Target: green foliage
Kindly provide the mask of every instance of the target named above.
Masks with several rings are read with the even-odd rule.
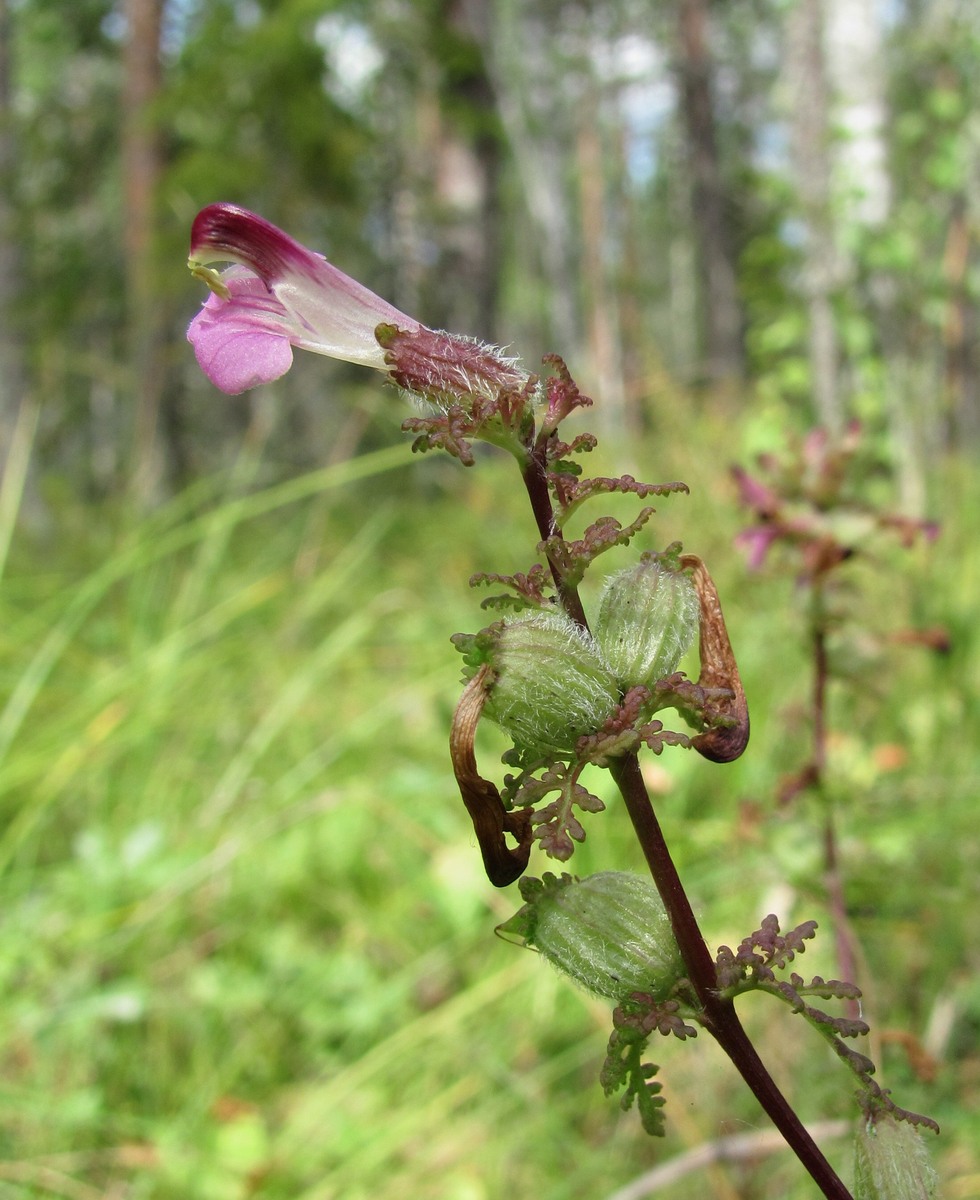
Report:
[[[15,1200],[47,1196],[58,1173],[80,1197],[116,1189],[155,1200],[245,1199],[258,1185],[269,1200],[307,1196],[526,1195],[565,1200],[622,1187],[656,1161],[638,1121],[621,1119],[595,1086],[609,1012],[486,932],[517,905],[487,888],[445,755],[455,657],[447,635],[472,621],[477,598],[458,585],[481,562],[513,567],[503,531],[509,464],[484,463],[477,475],[423,463],[414,494],[366,522],[380,481],[347,476],[405,460],[404,445],[373,459],[253,491],[251,469],[198,486],[140,525],[108,507],[67,506],[42,546],[22,530],[14,540],[1,593],[3,715],[0,1012],[2,1187]],[[979,503],[972,471],[947,468],[943,539],[918,553],[923,590],[890,576],[864,598],[878,629],[893,629],[896,586],[913,600],[922,623],[948,622],[954,647],[945,657],[910,649],[889,654],[891,706],[836,697],[845,734],[831,752],[855,799],[842,810],[840,831],[856,921],[870,960],[874,1028],[924,1034],[939,1013],[949,1025],[933,1083],[896,1040],[884,1042],[881,1081],[944,1127],[935,1160],[947,1184],[978,1170],[977,1065],[975,784],[980,654],[973,613],[980,578],[975,539],[961,517]],[[829,929],[804,853],[812,838],[806,814],[771,809],[763,800],[800,752],[794,587],[748,576],[723,550],[739,525],[727,492],[696,478],[692,505],[714,515],[698,548],[726,567],[718,580],[753,707],[755,752],[729,767],[733,803],[719,805],[716,769],[685,754],[655,761],[659,810],[719,943],[763,914],[773,889]],[[666,1040],[656,1054],[673,1116],[656,1159],[714,1139],[722,1119],[758,1126],[759,1113],[731,1083],[728,1065]],[[796,1016],[749,995],[739,1007],[806,1118],[846,1109],[836,1060],[797,1062]],[[640,869],[622,811],[613,803],[575,855],[583,874],[613,860]],[[805,1200],[812,1194],[784,1157],[748,1169],[760,1195]],[[731,425],[700,426],[706,462],[730,444]],[[664,1193],[679,1200],[701,1184],[688,1176]],[[816,972],[830,969],[819,941],[806,952]],[[743,874],[733,888],[730,849],[735,838]],[[883,753],[900,741],[903,765]],[[846,1165],[846,1144],[827,1146]]]
[[[210,394],[187,367],[181,336],[195,301],[180,271],[190,219],[203,204],[221,197],[251,205],[428,323],[520,343],[527,354],[562,349],[591,383],[605,376],[588,338],[567,347],[552,340],[609,323],[630,426],[648,425],[663,375],[696,378],[704,303],[695,280],[699,231],[689,212],[690,164],[671,74],[661,66],[676,53],[671,12],[650,16],[624,0],[600,9],[560,4],[526,14],[502,4],[468,24],[465,10],[438,0],[379,6],[356,0],[285,0],[274,4],[202,0],[165,8],[160,87],[146,120],[159,133],[161,160],[149,281],[164,335],[160,437],[172,476],[224,460],[239,431],[233,419],[202,415]],[[137,382],[129,375],[137,333],[126,274],[121,111],[125,27],[118,4],[27,1],[9,5],[13,92],[5,128],[13,136],[9,236],[19,257],[3,322],[21,337],[29,382],[59,395],[46,414],[39,454],[76,487],[111,488],[128,470]],[[882,29],[881,71],[888,111],[881,135],[893,197],[888,219],[871,228],[852,218],[852,196],[842,184],[830,215],[842,269],[832,300],[843,408],[879,428],[892,456],[917,460],[962,423],[969,434],[974,351],[967,335],[979,297],[969,246],[977,141],[974,121],[979,35],[973,15],[910,6]],[[810,423],[812,384],[798,186],[776,85],[791,5],[757,1],[711,11],[719,166],[735,257],[748,375],[755,396],[784,421]],[[288,460],[311,462],[308,431],[323,409],[312,384],[284,384],[294,419],[280,433]],[[668,92],[646,123],[636,124],[635,86]],[[635,75],[617,64],[624,45],[647,51],[649,63]],[[585,206],[586,182],[597,170],[601,221]],[[835,126],[830,157],[841,156],[853,131]],[[585,161],[583,146],[593,132],[604,146],[597,164]]]
[[[198,206],[216,199],[243,201],[296,228],[321,219],[325,210],[341,216],[356,194],[360,160],[374,150],[369,130],[332,97],[322,49],[315,38],[317,21],[324,16],[324,4],[295,0],[248,14],[239,4],[201,4],[185,33],[181,51],[172,68],[159,116],[173,136],[167,188],[194,198]]]
[[[504,491],[496,477],[464,483],[428,463],[373,524],[360,516],[379,496],[338,470],[267,490],[283,461],[198,484],[145,521],[85,500],[89,460],[123,464],[134,385],[125,375],[117,5],[29,0],[12,6],[18,150],[10,192],[23,263],[19,304],[4,316],[22,337],[44,407],[37,461],[46,508],[41,528],[16,534],[0,599],[0,1063],[0,1189],[18,1200],[53,1194],[215,1200],[425,1195],[581,1197],[627,1183],[651,1163],[647,1144],[591,1095],[604,1012],[485,938],[493,908],[445,763],[451,630],[476,624],[458,580],[489,560],[517,573],[500,535]],[[752,377],[764,402],[747,413],[674,393],[661,368],[689,366],[691,228],[679,214],[688,182],[672,121],[651,135],[660,153],[651,180],[630,183],[625,163],[609,169],[617,219],[603,243],[617,285],[608,313],[621,327],[635,421],[657,420],[657,455],[675,453],[670,428],[685,425],[683,475],[700,470],[697,539],[717,571],[753,708],[755,754],[730,768],[730,803],[720,804],[713,769],[685,755],[650,770],[682,867],[723,939],[768,911],[768,896],[822,919],[812,815],[769,803],[805,741],[795,641],[803,615],[792,582],[747,579],[727,557],[736,523],[715,477],[743,417],[769,441],[810,402],[791,180],[743,167],[766,120],[769,74],[748,51],[787,7],[759,2],[720,13],[728,86],[720,130],[737,228]],[[356,270],[442,302],[475,289],[440,239],[456,218],[438,207],[428,137],[497,138],[496,113],[478,100],[485,56],[447,22],[444,4],[327,7],[369,27],[385,51],[378,86],[354,106],[341,101],[313,37],[324,4],[209,2],[182,7],[156,111],[165,139],[156,294],[175,309],[167,353],[175,369],[167,431],[197,462],[246,423],[194,382],[185,403],[183,323],[194,305],[180,268],[190,216],[216,194],[255,205]],[[868,953],[875,1024],[887,1032],[882,1065],[888,1085],[941,1120],[940,1173],[962,1192],[977,1173],[977,863],[975,829],[978,723],[976,483],[969,457],[930,481],[945,511],[941,550],[915,552],[927,586],[868,570],[863,617],[876,636],[831,647],[863,685],[834,691],[831,762],[853,923]],[[885,425],[909,395],[925,447],[946,437],[948,334],[977,301],[973,261],[958,275],[954,234],[970,225],[978,55],[975,19],[918,21],[909,5],[890,43],[888,148],[896,201],[891,221],[872,234],[839,230],[856,275],[834,309],[852,404]],[[557,301],[508,158],[500,164],[508,236],[492,257],[508,305],[502,326],[544,328]],[[667,1131],[666,1155],[712,1139],[722,1119],[756,1125],[759,1116],[711,1066],[674,1065],[669,1043],[664,1072],[685,1127]],[[348,434],[372,441],[375,404],[298,376],[283,387],[276,455],[312,458],[335,390]],[[803,1113],[827,1111],[840,1072],[812,1061],[803,1079],[771,1013],[747,999]],[[570,205],[549,211],[550,231],[577,229],[578,167],[556,140],[533,166]],[[896,600],[908,600],[918,625],[949,628],[948,651],[897,650]],[[764,1196],[804,1197],[795,1176],[770,1161],[744,1184]],[[630,855],[615,806],[578,855]],[[659,1099],[638,1050],[623,1079],[654,1121]],[[540,89],[543,75],[521,59],[518,72]],[[343,501],[319,493],[346,477]],[[732,842],[745,872],[732,887]],[[560,97],[574,125],[586,109]],[[261,437],[261,400],[249,434]],[[690,1179],[664,1194],[690,1196]]]
[[[13,18],[12,74],[17,83],[16,170],[6,181],[13,210],[13,229],[23,272],[17,306],[3,317],[22,335],[29,366],[37,373],[54,368],[53,355],[74,377],[92,378],[92,352],[118,356],[120,348],[114,334],[123,325],[122,290],[121,204],[117,176],[119,92],[121,76],[117,45],[107,32],[110,3],[88,0],[67,9],[51,2],[18,6]]]

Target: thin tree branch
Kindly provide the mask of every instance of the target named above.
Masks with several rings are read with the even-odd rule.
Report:
[[[760,1130],[723,1137],[697,1146],[664,1162],[607,1196],[605,1200],[643,1200],[694,1172],[719,1163],[751,1162],[787,1148],[785,1140],[777,1130]],[[832,1139],[846,1136],[853,1130],[853,1123],[845,1120],[828,1120],[811,1125],[809,1132],[813,1138]]]

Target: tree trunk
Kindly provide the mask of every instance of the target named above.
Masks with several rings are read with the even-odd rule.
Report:
[[[976,444],[980,430],[980,411],[977,382],[979,369],[976,324],[976,313],[967,279],[972,257],[972,242],[966,197],[958,197],[951,213],[943,261],[943,273],[947,290],[946,308],[943,331],[944,357],[944,388],[949,414],[945,443],[949,446]]]
[[[501,227],[499,181],[501,174],[501,138],[495,127],[495,100],[486,65],[490,50],[490,14],[482,4],[467,0],[447,0],[439,20],[464,47],[468,43],[476,50],[468,70],[456,72],[440,95],[439,143],[434,147],[434,197],[437,206],[442,256],[438,265],[439,291],[445,312],[437,312],[437,320],[447,328],[463,330],[485,339],[494,339],[497,330],[501,252]]]
[[[743,374],[742,315],[738,297],[734,256],[726,212],[726,198],[718,151],[712,84],[712,64],[708,41],[708,0],[680,0],[678,8],[680,99],[691,177],[692,221],[697,244],[701,287],[701,305],[704,315],[704,367],[709,380],[735,379]]]
[[[582,106],[577,139],[577,149],[582,248],[583,306],[589,355],[599,404],[596,413],[596,424],[603,437],[628,440],[623,365],[618,323],[619,298],[610,284],[605,248],[608,236],[607,205],[605,194],[607,175],[600,128],[601,108],[597,89],[594,84],[587,92]]]
[[[829,135],[829,92],[824,44],[824,17],[822,0],[799,0],[788,23],[788,67],[793,87],[792,116],[793,146],[797,184],[805,231],[803,288],[808,307],[809,325],[808,336],[813,395],[817,419],[831,431],[839,431],[843,421],[839,382],[839,349],[831,298],[838,280],[839,264],[833,234],[833,216],[831,206]]]
[[[530,228],[538,270],[545,280],[548,310],[543,316],[543,327],[534,331],[543,339],[543,351],[561,350],[572,360],[581,338],[577,286],[574,222],[564,181],[566,137],[570,128],[559,75],[561,65],[554,56],[547,7],[522,5],[518,0],[503,0],[493,7],[491,69],[498,110],[514,162]]]
[[[8,0],[0,0],[0,446],[10,447],[19,409],[26,396],[26,372],[23,353],[23,342],[17,319],[20,281],[23,277],[20,246],[16,226],[15,185],[17,165],[17,140],[14,122],[13,87],[11,74],[12,24]]]
[[[126,260],[127,337],[135,405],[131,489],[136,500],[145,505],[158,496],[163,476],[163,456],[158,430],[163,389],[162,353],[163,333],[158,299],[155,293],[156,273],[155,253],[156,197],[161,168],[161,149],[152,109],[162,84],[159,51],[163,0],[124,0],[127,33],[124,51],[122,158],[124,206],[123,236]]]

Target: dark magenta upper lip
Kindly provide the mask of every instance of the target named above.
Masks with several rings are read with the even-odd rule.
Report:
[[[231,260],[246,263],[268,284],[293,272],[315,273],[319,259],[270,222],[243,207],[226,203],[214,203],[201,210],[193,222],[191,234],[191,258],[203,258],[201,252],[206,250],[210,261],[220,260],[225,254]]]

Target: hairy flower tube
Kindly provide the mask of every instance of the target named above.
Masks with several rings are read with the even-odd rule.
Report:
[[[236,394],[280,377],[291,367],[293,346],[385,372],[398,384],[440,404],[471,403],[474,396],[495,400],[502,392],[523,393],[530,385],[530,377],[510,360],[468,338],[430,330],[384,300],[260,216],[236,205],[217,203],[202,209],[193,223],[188,267],[212,292],[190,325],[187,334],[203,372],[225,393]],[[235,265],[219,273],[210,264],[227,261]]]
[[[525,879],[520,886],[527,903],[497,931],[515,936],[541,952],[556,968],[592,993],[620,1001],[637,991],[662,1001],[686,972],[662,901],[653,884],[639,877],[623,872],[601,872],[580,880],[564,873],[560,878],[546,872],[542,880]]]

